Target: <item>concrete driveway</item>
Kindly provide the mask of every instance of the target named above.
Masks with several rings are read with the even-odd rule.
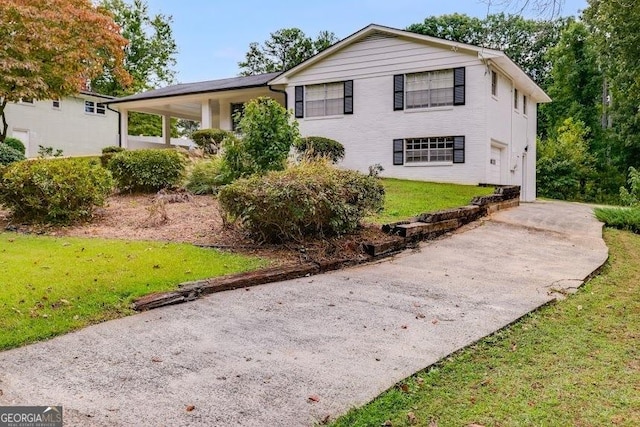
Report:
[[[590,207],[579,204],[540,202],[498,213],[471,229],[431,243],[383,262],[312,277],[216,294],[191,303],[164,308],[95,326],[42,343],[0,353],[0,405],[64,405],[66,425],[215,426],[310,426],[329,415],[333,417],[368,401],[398,381],[510,323],[559,295],[555,291],[574,288],[606,261],[608,251],[602,239],[601,224],[594,219]]]

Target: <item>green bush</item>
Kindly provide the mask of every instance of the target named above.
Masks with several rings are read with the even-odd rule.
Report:
[[[272,98],[260,97],[245,104],[244,115],[240,121],[239,128],[242,135],[241,140],[225,141],[223,155],[225,162],[229,169],[227,175],[230,180],[240,177],[245,177],[256,173],[262,174],[268,171],[284,169],[291,146],[299,139],[298,123],[292,119],[290,112]]]
[[[214,157],[216,158],[200,160],[195,164],[190,172],[185,186],[187,190],[195,194],[216,194],[220,186],[224,184],[223,170],[223,160],[219,157]]]
[[[174,187],[180,180],[185,170],[185,161],[182,155],[174,150],[166,149],[145,149],[140,150],[125,151],[114,154],[107,166],[113,175],[117,186],[121,191],[140,192],[154,192],[164,188]]]
[[[6,137],[3,143],[15,149],[25,156],[26,153],[26,148],[22,141],[16,138],[12,137]]]
[[[119,152],[125,151],[125,148],[118,146],[107,146],[102,149],[102,154],[100,158],[100,161],[103,167],[107,167],[109,161],[113,156],[115,154]]]
[[[631,231],[635,233],[640,233],[640,207],[632,207],[630,208],[599,208],[595,209],[595,214],[598,220],[603,222],[608,226]]]
[[[14,148],[6,144],[2,143],[0,146],[0,166],[9,164],[23,160],[25,160],[25,156],[20,152]]]
[[[384,202],[384,189],[379,180],[354,171],[337,169],[324,160],[313,162],[302,162],[283,171],[272,171],[263,176],[255,176],[237,181],[221,189],[218,198],[223,214],[233,221],[238,220],[257,240],[271,242],[295,240],[308,236],[317,236],[346,233],[356,229],[364,216],[381,210]]]
[[[311,136],[309,137],[301,138],[295,142],[294,146],[299,153],[309,158],[320,158],[325,157],[336,163],[344,158],[345,154],[345,147],[339,142],[328,138],[315,136]]]
[[[221,129],[202,129],[195,131],[191,134],[191,138],[198,147],[208,154],[215,154],[219,151],[224,139],[232,135],[232,133]]]
[[[101,149],[102,154],[108,154],[121,152],[126,150],[125,148],[118,146],[108,146]]]
[[[111,174],[99,165],[96,159],[66,158],[64,159],[41,159],[14,163],[6,167],[0,180],[0,203],[10,209],[16,218],[41,222],[69,222],[90,217],[95,207],[103,205],[112,188]]]
[[[629,206],[635,206],[640,207],[640,172],[633,167],[629,167],[629,176],[627,182],[630,188],[628,191],[625,187],[620,187],[620,199],[623,204]]]

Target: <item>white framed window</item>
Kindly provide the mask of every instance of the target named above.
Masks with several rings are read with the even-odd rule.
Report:
[[[32,98],[21,98],[19,102],[21,104],[25,105],[29,105],[33,106],[34,104],[34,99]]]
[[[426,137],[424,138],[411,138],[405,139],[405,162],[408,163],[453,162],[454,137]]]
[[[59,98],[57,99],[53,99],[52,102],[52,108],[56,110],[59,110],[61,106],[61,102]]]
[[[89,101],[85,100],[85,113],[89,114],[104,115],[106,114],[106,108],[105,104],[100,103],[96,103],[93,101]]]
[[[526,95],[524,96],[523,97],[523,105],[522,103],[523,109],[523,115],[527,115],[528,109],[528,99]]]
[[[498,75],[496,71],[492,70],[491,73],[491,94],[496,97],[498,96]]]
[[[340,115],[344,114],[344,82],[330,83],[311,85],[305,86],[305,101],[306,117],[314,117]]]
[[[518,90],[514,88],[514,109],[517,110],[519,109],[519,94]]]
[[[406,108],[424,108],[454,105],[454,72],[452,68],[447,70],[443,70],[406,74],[406,83],[405,87],[406,97]]]

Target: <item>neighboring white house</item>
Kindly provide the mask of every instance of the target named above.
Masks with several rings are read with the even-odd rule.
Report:
[[[338,140],[345,146],[346,155],[341,166],[366,172],[371,164],[381,164],[384,168],[383,176],[432,181],[471,184],[522,185],[522,200],[531,201],[536,197],[535,178],[537,104],[551,101],[541,88],[502,52],[421,35],[377,25],[370,25],[286,72],[171,86],[109,102],[125,116],[129,110],[163,115],[166,123],[172,117],[200,120],[202,128],[213,127],[231,130],[234,125],[231,113],[240,109],[243,102],[258,96],[271,96],[293,111],[304,136],[323,136]],[[122,120],[121,134],[126,135],[126,120]]]
[[[25,144],[27,157],[37,157],[39,146],[63,150],[63,154],[72,156],[100,154],[102,147],[118,145],[119,141],[118,132],[119,128],[118,117],[118,112],[109,110],[104,102],[115,98],[84,91],[75,96],[54,100],[35,101],[31,100],[24,100],[20,102],[7,104],[5,111],[8,126],[8,135],[19,139]]]

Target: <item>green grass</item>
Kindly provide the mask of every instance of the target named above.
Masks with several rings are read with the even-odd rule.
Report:
[[[386,178],[382,180],[386,193],[384,210],[380,214],[367,218],[368,221],[380,224],[389,223],[407,219],[424,212],[428,212],[468,205],[474,196],[488,195],[494,192],[494,187],[484,187],[403,180]]]
[[[337,421],[333,426],[379,426],[389,420],[394,427],[411,425],[466,426],[472,424],[490,426],[640,426],[640,257],[640,236],[628,232],[606,229],[605,239],[610,249],[610,260],[602,273],[566,300],[543,308],[508,328],[493,335],[403,382],[406,386],[392,388],[364,407],[352,411]],[[414,424],[408,419],[414,415]]]
[[[177,283],[254,269],[267,264],[264,260],[199,248],[187,244],[79,238],[59,238],[8,233],[0,233],[0,349],[6,349],[48,338],[103,321],[131,314],[130,304],[134,298],[153,292],[175,289]]]

